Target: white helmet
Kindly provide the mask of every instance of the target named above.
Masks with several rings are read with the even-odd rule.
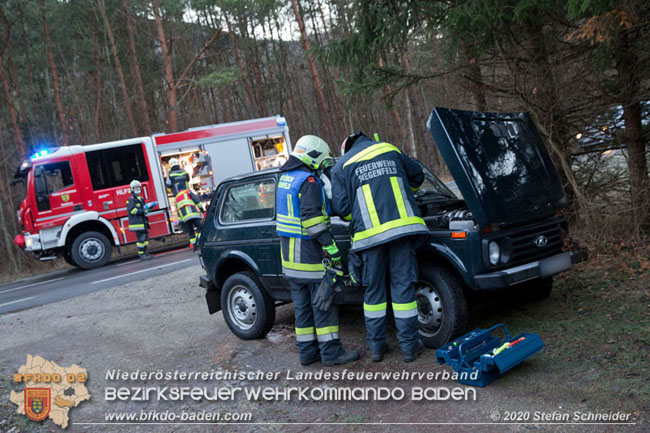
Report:
[[[177,158],[171,158],[170,157],[169,162],[170,167],[173,167],[179,165],[179,162]]]
[[[130,191],[133,192],[137,188],[141,189],[141,182],[137,180],[132,180],[130,184]]]
[[[309,167],[315,170],[320,168],[323,165],[327,165],[333,163],[329,146],[323,139],[313,135],[303,135],[296,143],[296,145],[291,155],[297,158]]]

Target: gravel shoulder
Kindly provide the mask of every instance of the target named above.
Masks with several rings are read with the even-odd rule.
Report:
[[[588,359],[573,358],[576,350],[598,350],[593,339],[565,341],[550,310],[562,310],[556,314],[578,315],[587,326],[591,317],[573,311],[573,301],[565,299],[575,281],[585,277],[580,272],[562,280],[550,300],[522,307],[503,307],[481,311],[473,315],[471,326],[485,326],[501,321],[507,322],[513,332],[540,332],[547,343],[545,350],[490,386],[476,389],[476,401],[411,401],[410,390],[414,387],[455,387],[457,382],[440,380],[368,381],[329,381],[313,379],[287,379],[287,369],[295,376],[299,372],[344,371],[345,367],[325,368],[318,364],[307,367],[300,366],[294,344],[292,305],[278,307],[275,326],[266,338],[253,341],[238,340],[228,329],[220,313],[209,316],[198,278],[203,272],[198,265],[182,270],[51,304],[0,316],[0,431],[61,431],[50,420],[37,424],[15,414],[15,406],[8,401],[9,389],[20,390],[10,380],[11,376],[25,361],[27,354],[39,355],[62,366],[77,364],[89,372],[87,386],[92,399],[71,410],[69,431],[210,431],[215,427],[203,424],[183,425],[85,425],[81,422],[105,422],[105,413],[131,411],[251,412],[253,424],[229,424],[228,431],[436,431],[496,431],[503,432],[536,431],[648,431],[648,357],[612,358],[609,363],[633,363],[626,372],[611,376],[615,370]],[[283,387],[369,386],[402,387],[407,395],[402,401],[255,401],[240,397],[224,401],[149,401],[133,402],[105,401],[105,388],[112,386],[167,386],[252,387],[258,386]],[[341,335],[345,347],[360,349],[365,358],[346,369],[356,372],[443,372],[451,369],[436,365],[434,351],[429,350],[413,364],[404,364],[398,351],[392,326],[388,329],[389,343],[393,350],[382,363],[372,363],[365,352],[363,315],[360,308],[345,306],[341,312]],[[456,425],[413,425],[408,423],[490,423],[495,412],[505,411],[582,412],[628,412],[636,426]],[[119,382],[107,380],[107,371],[114,369],[125,371],[262,371],[279,373],[279,380],[168,381],[146,380]],[[570,353],[565,366],[558,363],[567,345]],[[295,424],[291,423],[349,423],[345,426]],[[408,425],[363,425],[388,422]],[[647,332],[647,321],[635,328]],[[562,324],[572,329],[573,321]]]

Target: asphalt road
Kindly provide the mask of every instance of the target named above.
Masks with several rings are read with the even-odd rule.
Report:
[[[29,308],[74,297],[134,281],[156,276],[199,264],[198,256],[188,248],[184,248],[155,254],[153,258],[147,261],[141,261],[135,257],[113,262],[104,267],[92,270],[83,270],[76,268],[62,270],[14,281],[0,286],[0,314]]]

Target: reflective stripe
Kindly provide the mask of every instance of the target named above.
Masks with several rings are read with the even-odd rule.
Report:
[[[149,241],[146,241],[144,243],[146,247],[149,243]]]
[[[339,329],[339,325],[333,325],[335,326],[330,326],[318,328],[316,328],[316,334],[318,335],[322,335],[330,333],[338,333]]]
[[[387,303],[385,302],[378,304],[367,304],[364,302],[363,306],[364,312],[364,316],[368,318],[378,318],[385,317],[386,313]]]
[[[295,251],[294,256],[295,254],[295,259],[292,261],[299,263],[301,262],[301,249],[302,243],[300,238],[292,238],[295,242]]]
[[[184,176],[188,174],[185,172],[181,172],[173,171],[169,173],[169,176],[172,177]]]
[[[365,149],[352,157],[344,163],[343,168],[344,168],[348,165],[353,163],[372,159],[379,155],[389,152],[394,151],[401,153],[398,148],[388,143],[382,142],[373,145]]]
[[[143,242],[144,243],[138,242],[136,242],[136,244],[138,248],[144,247],[147,245]]]
[[[415,215],[415,214],[412,207],[407,195],[404,187],[403,180],[401,177],[397,177],[397,180],[399,187],[401,193],[403,198],[403,204],[405,208],[407,216],[411,217]]]
[[[372,197],[371,189],[369,184],[362,185],[363,194],[368,211],[371,223],[371,227],[375,227],[381,225],[378,217],[376,208],[374,204],[374,201]]]
[[[363,221],[364,225],[364,229],[368,229],[372,228],[372,224],[370,220],[370,216],[366,204],[361,187],[358,187],[356,193],[357,201],[359,206]]]
[[[316,328],[316,332],[318,341],[322,342],[330,341],[339,338],[338,330],[339,332],[339,325],[330,326],[320,328]]]
[[[294,217],[294,212],[292,200],[292,196],[293,195],[289,194],[287,196],[287,207],[289,215],[289,217]]]
[[[348,221],[349,221],[353,218],[352,217],[351,213],[343,217],[343,220]]]
[[[316,340],[316,336],[312,333],[313,334],[305,335],[296,335],[296,341],[299,342],[305,342],[312,341]]]
[[[289,251],[288,262],[295,262],[295,242],[296,238],[290,238],[289,243]],[[284,260],[283,262],[283,267],[284,265]]]
[[[302,225],[300,218],[296,217],[291,217],[286,215],[278,214],[277,216],[277,220],[285,223],[292,224],[296,224],[300,226]]]
[[[144,254],[144,250],[139,250],[138,253],[138,255],[143,255]]]
[[[392,303],[392,307],[394,311],[406,311],[414,309],[417,309],[417,304],[416,300],[408,303]]]
[[[325,269],[322,263],[315,263],[311,264],[307,263],[301,263],[286,261],[283,258],[282,263],[282,267],[288,269],[296,270],[301,271],[318,272],[322,273]]]
[[[411,191],[414,192],[416,192],[421,188],[417,187],[410,186]]]
[[[145,230],[144,224],[129,224],[128,229],[131,231],[138,231]]]
[[[390,177],[390,180],[393,193],[398,210],[400,218],[404,218],[408,217],[404,203],[404,197],[400,188],[397,177]]]
[[[337,333],[333,333],[331,334],[319,335],[317,336],[317,340],[320,342],[326,342],[331,341],[337,339],[339,339],[339,334]]]
[[[283,274],[285,277],[319,281],[323,278],[324,269],[320,271],[303,271],[285,268],[283,265]]]
[[[304,328],[299,327],[295,327],[295,331],[296,335],[306,335],[313,334],[315,331],[314,327],[302,327]]]
[[[313,238],[320,234],[320,233],[324,232],[328,230],[328,226],[324,223],[320,223],[316,225],[308,228],[307,227],[306,231],[311,238]]]
[[[134,215],[135,215],[138,210],[137,206],[136,208],[135,206],[131,211],[130,213]]]
[[[321,215],[316,217],[315,217],[301,221],[302,226],[306,228],[316,225],[320,223],[323,224],[327,222],[329,218],[325,215]]]
[[[429,234],[423,219],[419,217],[408,217],[406,221],[401,219],[390,221],[379,226],[356,234],[354,235],[351,248],[352,251],[375,245],[380,242],[388,240],[394,237],[418,233]]]
[[[420,217],[409,217],[405,218],[402,218],[390,221],[360,232],[354,234],[353,238],[353,242],[359,241],[373,236],[382,234],[392,229],[397,229],[414,225],[421,230],[426,230],[426,226],[423,219]]]

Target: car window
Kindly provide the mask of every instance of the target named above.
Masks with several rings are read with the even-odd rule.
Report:
[[[220,214],[220,223],[226,224],[254,220],[274,219],[275,213],[275,179],[265,179],[252,182],[233,186],[229,188],[224,199]]]

